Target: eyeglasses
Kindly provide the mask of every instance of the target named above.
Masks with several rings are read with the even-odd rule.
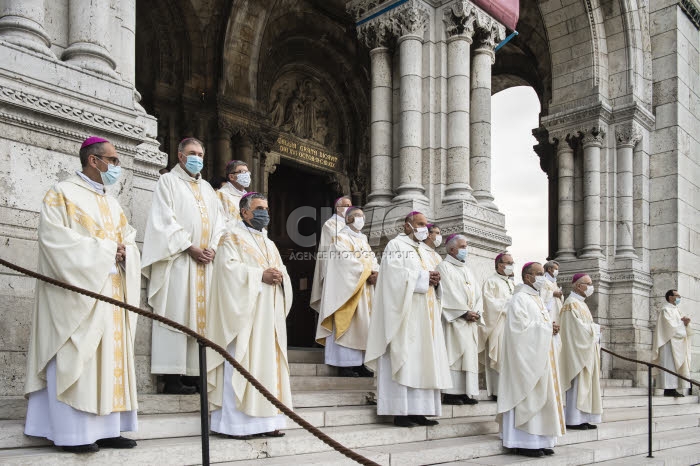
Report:
[[[93,155],[96,158],[104,162],[104,163],[111,164],[115,166],[120,166],[121,164],[120,159],[116,157],[99,156]]]
[[[250,173],[250,171],[248,170],[244,170],[240,171],[236,171],[232,173],[234,174],[239,174]]]

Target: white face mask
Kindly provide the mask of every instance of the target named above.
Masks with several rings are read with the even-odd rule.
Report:
[[[362,230],[365,224],[365,220],[364,217],[355,217],[351,226],[358,230]]]
[[[241,173],[236,176],[236,179],[237,183],[246,188],[250,186],[251,180],[251,176],[250,172],[245,172],[247,173]]]
[[[537,276],[535,277],[535,281],[533,284],[534,289],[538,291],[542,288],[545,283],[546,279],[544,276]]]
[[[559,271],[558,270],[554,270],[552,273],[552,277],[554,278],[558,278],[557,277],[559,273]]]
[[[438,235],[440,234],[436,235],[434,242],[435,247],[439,247],[442,243],[442,235]]]
[[[590,297],[594,292],[594,286],[592,285],[588,285],[584,293],[585,293],[585,297]]]
[[[426,227],[413,228],[412,224],[411,227],[413,229],[415,238],[419,241],[424,241],[429,235],[428,228]]]
[[[504,271],[505,275],[510,276],[514,274],[514,265],[507,265],[504,267]]]

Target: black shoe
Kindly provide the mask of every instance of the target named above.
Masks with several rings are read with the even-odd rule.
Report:
[[[458,395],[445,394],[443,397],[442,404],[447,405],[463,405],[464,403],[460,396]]]
[[[544,448],[540,450],[547,456],[554,455],[554,449]]]
[[[517,448],[519,449],[515,449],[515,454],[523,456],[532,457],[542,457],[546,454],[540,449],[529,449]]]
[[[589,429],[586,423],[583,424],[577,425],[568,425],[565,427],[569,430],[587,430]]]
[[[497,399],[499,398],[495,395],[491,395],[490,398],[490,400],[495,401],[499,400]]]
[[[402,427],[408,427],[408,428],[417,426],[417,423],[411,421],[409,417],[410,416],[394,416],[394,420],[393,422],[395,426]]]
[[[467,396],[468,395],[463,395],[462,398],[463,403],[466,405],[473,405],[478,404],[478,400],[475,399]]]
[[[96,441],[97,446],[101,448],[126,449],[134,448],[138,443],[134,440],[130,439],[120,436],[118,437],[102,439]]]
[[[201,388],[200,377],[198,376],[183,376],[181,377],[182,383],[183,385],[189,387],[194,387],[196,391],[196,393],[201,393]]]
[[[65,452],[79,454],[99,452],[99,447],[95,442],[90,444],[79,445],[71,446],[62,446],[62,450]]]
[[[365,366],[361,365],[356,367],[355,366],[354,370],[359,376],[360,377],[374,377],[374,372],[370,370]]]
[[[340,368],[339,369],[338,376],[341,377],[359,377],[359,373],[355,372],[353,368],[349,367],[342,367]]]
[[[597,426],[589,423],[585,423],[586,427],[587,425],[588,430],[593,430],[597,429]]]
[[[432,420],[428,419],[424,416],[420,415],[411,415],[407,417],[409,417],[410,421],[423,426],[432,426],[437,425],[440,423],[436,420]]]
[[[163,393],[166,394],[189,395],[196,393],[196,387],[184,385],[182,380],[182,376],[177,374],[168,374],[163,376],[165,383]]]
[[[675,394],[676,390],[674,389],[665,389],[664,392],[663,396],[668,397],[675,397]]]

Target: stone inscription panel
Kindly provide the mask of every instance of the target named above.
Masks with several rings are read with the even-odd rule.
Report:
[[[272,151],[278,152],[281,156],[325,170],[329,170],[337,172],[341,170],[341,161],[339,156],[330,153],[326,150],[322,148],[312,146],[290,135],[280,135]]]

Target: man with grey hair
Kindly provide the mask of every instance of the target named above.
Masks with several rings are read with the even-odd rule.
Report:
[[[217,194],[222,205],[227,221],[231,227],[241,221],[239,210],[239,204],[243,195],[247,193],[246,189],[251,185],[251,174],[246,163],[239,160],[232,160],[226,166],[226,180],[217,192]]]
[[[156,186],[145,232],[143,247],[143,274],[149,279],[147,299],[154,312],[184,325],[201,334],[205,333],[213,261],[218,243],[225,227],[224,216],[216,193],[200,174],[205,153],[201,141],[194,138],[186,138],[178,145],[178,164],[168,173],[161,176]],[[159,323],[154,323],[152,329],[151,373],[164,375],[165,393],[182,394],[194,394],[199,373],[198,344],[184,334]],[[184,381],[192,385],[183,385],[182,375],[191,377]]]
[[[479,369],[478,347],[479,339],[479,325],[483,327],[481,289],[472,272],[466,263],[468,254],[466,236],[459,234],[449,235],[446,242],[447,257],[435,269],[440,273],[442,288],[442,315],[445,340],[453,388],[443,390],[443,404],[461,405],[478,403],[475,398],[479,393],[478,373]]]
[[[553,259],[544,264],[545,276],[546,280],[543,285],[540,291],[541,298],[550,314],[551,321],[558,324],[560,323],[560,314],[563,304],[563,294],[561,289],[557,283],[557,278],[559,270],[559,263]],[[561,340],[559,334],[554,337],[555,348],[558,354],[561,349]]]
[[[370,376],[374,374],[363,366],[364,354],[366,347],[374,288],[378,275],[379,265],[366,237],[361,231],[365,220],[364,213],[360,208],[350,207],[345,214],[346,225],[338,234],[335,241],[330,248],[315,340],[325,346],[325,363],[339,368],[339,375],[347,377]]]
[[[345,226],[345,213],[352,204],[350,196],[344,195],[334,201],[334,215],[324,223],[321,233],[314,272],[310,301],[310,307],[316,311],[320,311],[320,306],[326,272],[327,259],[330,249],[338,234]]]

